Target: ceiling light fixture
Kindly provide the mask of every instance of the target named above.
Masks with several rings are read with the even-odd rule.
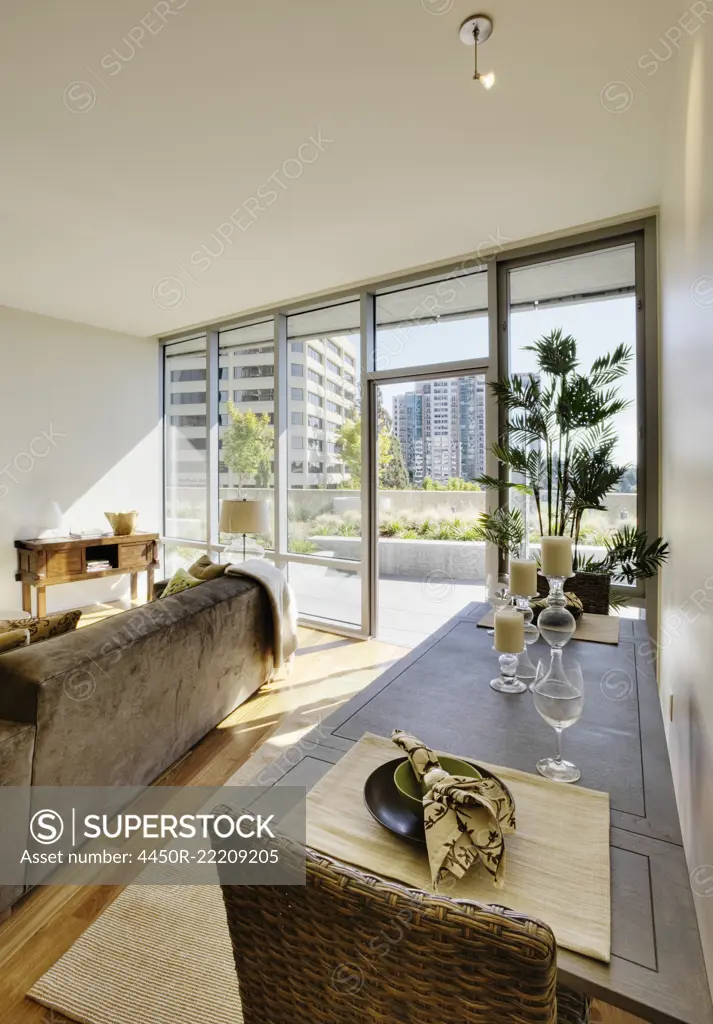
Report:
[[[490,71],[482,75],[478,69],[478,47],[489,39],[493,31],[493,21],[490,16],[483,14],[477,14],[467,18],[460,26],[459,34],[462,42],[466,45],[474,47],[474,71],[473,80],[480,81],[487,91],[492,88],[495,83],[495,73]]]

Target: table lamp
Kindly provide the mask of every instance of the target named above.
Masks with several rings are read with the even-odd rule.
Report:
[[[252,500],[244,499],[224,499],[221,506],[220,525],[220,533],[233,534],[243,534],[243,562],[246,558],[246,535],[264,533],[269,531],[269,511],[268,502],[263,499]]]
[[[41,512],[41,528],[37,535],[41,539],[50,539],[62,536],[62,532],[64,523],[64,517],[61,509],[58,503],[54,500],[47,500],[44,505]]]

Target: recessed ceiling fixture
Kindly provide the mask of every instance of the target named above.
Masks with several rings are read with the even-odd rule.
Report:
[[[461,25],[459,32],[461,41],[466,45],[474,47],[474,72],[473,79],[480,82],[489,91],[495,83],[495,73],[490,71],[482,75],[478,69],[478,47],[489,39],[493,31],[493,21],[491,17],[485,14],[477,14],[467,18]]]

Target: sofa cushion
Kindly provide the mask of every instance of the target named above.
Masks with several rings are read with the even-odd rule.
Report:
[[[28,644],[29,642],[29,630],[16,628],[6,631],[0,632],[0,654]]]
[[[17,630],[29,630],[31,644],[62,635],[75,629],[82,614],[82,610],[74,610],[55,613],[48,616],[28,618],[13,620],[4,620],[0,625],[0,634],[6,633]]]
[[[203,582],[203,580],[195,578],[184,569],[179,569],[170,580],[160,596],[163,598],[178,594]]]
[[[205,554],[188,568],[188,573],[195,578],[204,581],[215,579],[223,575],[228,567],[228,564],[220,564],[214,563],[208,555]]]

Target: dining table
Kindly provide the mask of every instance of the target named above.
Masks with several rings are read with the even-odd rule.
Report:
[[[611,960],[607,963],[558,947],[558,982],[655,1024],[712,1024],[713,1008],[696,915],[696,901],[707,899],[707,889],[696,886],[696,866],[687,864],[679,821],[652,652],[645,621],[621,617],[616,645],[573,639],[565,651],[565,666],[571,658],[580,664],[584,686],[584,709],[580,721],[564,733],[564,755],[582,770],[578,785],[610,794]],[[472,602],[279,757],[268,783],[312,788],[367,732],[388,738],[395,727],[413,733],[435,750],[536,774],[536,761],[554,751],[555,732],[538,716],[531,693],[507,694],[495,691],[488,683],[498,675],[498,656],[487,630],[478,627],[488,606]],[[549,658],[549,649],[542,639],[528,650],[533,661]]]

